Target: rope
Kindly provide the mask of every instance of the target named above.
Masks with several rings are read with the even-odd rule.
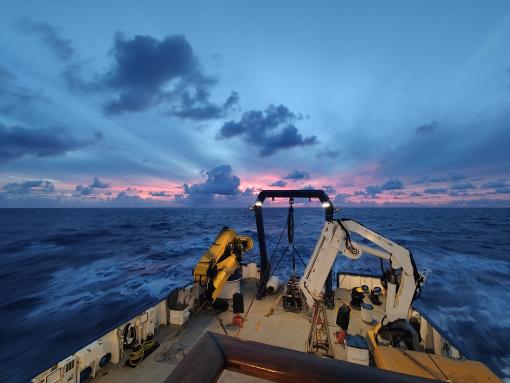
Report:
[[[286,226],[283,226],[282,231],[276,246],[273,250],[272,254],[270,258],[270,265],[274,259],[274,256],[281,240],[285,231]]]
[[[145,352],[150,349],[154,347],[156,343],[153,339],[152,339],[142,342],[142,343],[137,349],[132,351],[130,355],[128,360],[130,365],[134,367],[138,366],[143,360],[145,355]]]

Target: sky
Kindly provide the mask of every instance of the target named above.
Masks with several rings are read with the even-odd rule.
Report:
[[[324,189],[337,206],[398,206],[509,207],[510,199],[510,1],[314,1],[213,1],[123,1],[71,2],[3,1],[0,14],[0,207],[82,207],[249,206],[260,189]]]

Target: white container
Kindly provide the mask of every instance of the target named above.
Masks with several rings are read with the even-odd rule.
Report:
[[[368,349],[360,349],[352,347],[346,347],[346,361],[352,363],[354,363],[362,365],[369,366],[369,353]]]
[[[189,310],[187,308],[183,310],[170,310],[170,324],[175,325],[181,326],[185,324],[188,319],[190,314]]]
[[[258,268],[256,263],[249,263],[247,266],[248,269],[247,278],[251,278],[258,279],[259,277],[258,272]]]
[[[354,363],[362,365],[369,366],[369,352],[368,347],[365,341],[361,338],[361,342],[351,342],[353,336],[348,336],[345,341],[346,359],[347,362]],[[359,340],[360,336],[356,336]]]
[[[362,303],[361,308],[361,319],[365,322],[370,324],[373,322],[374,318],[373,314],[374,310],[372,304]]]
[[[233,295],[236,293],[240,293],[241,289],[240,288],[240,279],[236,279],[238,280],[227,281],[225,284],[218,297],[222,299],[233,299]]]
[[[276,276],[272,276],[268,281],[266,285],[267,290],[268,294],[273,294],[277,292],[279,288],[279,283],[280,285],[279,278]]]

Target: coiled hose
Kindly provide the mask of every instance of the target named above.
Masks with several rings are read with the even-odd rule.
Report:
[[[130,355],[128,359],[129,364],[134,367],[138,365],[143,361],[146,351],[147,351],[153,348],[156,344],[156,342],[152,339],[154,338],[151,338],[146,340],[140,345],[136,345]]]

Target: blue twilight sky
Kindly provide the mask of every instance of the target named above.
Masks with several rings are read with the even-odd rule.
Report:
[[[339,205],[391,205],[510,206],[510,1],[315,1],[257,1],[116,2],[10,1],[0,7],[0,206],[130,206],[243,205],[251,202],[259,188],[324,188]]]

